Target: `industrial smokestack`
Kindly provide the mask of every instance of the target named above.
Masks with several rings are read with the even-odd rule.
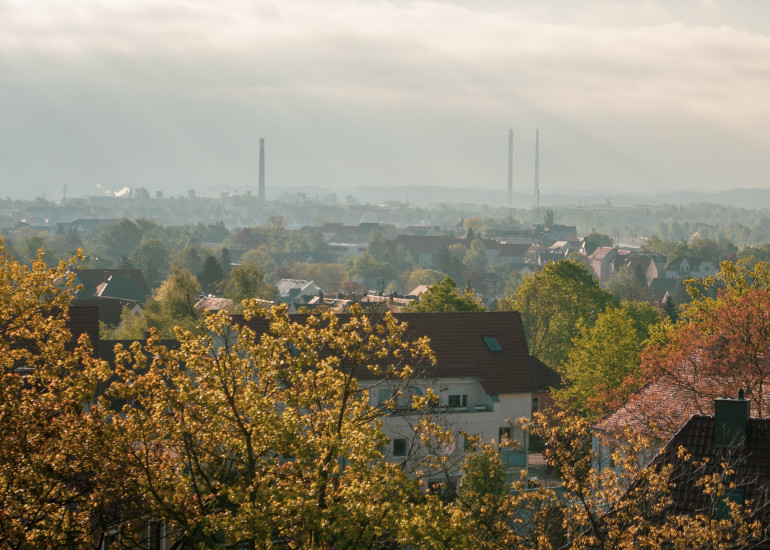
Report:
[[[513,130],[509,128],[508,141],[508,209],[512,208],[512,200],[513,188],[512,184],[513,152]]]
[[[537,211],[537,223],[539,223],[540,196],[539,187],[539,128],[536,131],[536,144],[535,167],[535,195]]]
[[[264,138],[260,138],[259,159],[259,179],[258,196],[261,201],[265,201],[265,170],[264,147]]]

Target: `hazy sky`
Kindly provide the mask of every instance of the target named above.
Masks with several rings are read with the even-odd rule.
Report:
[[[71,195],[100,194],[97,184],[109,189],[140,186],[174,195],[195,187],[201,195],[257,184],[259,137],[266,138],[268,187],[310,185],[327,187],[439,185],[506,189],[508,128],[514,128],[514,186],[518,192],[532,192],[534,173],[534,135],[540,128],[541,192],[690,190],[767,186],[770,167],[770,1],[756,0],[581,1],[466,0],[446,1],[390,0],[0,0],[0,196],[60,198],[65,183]]]

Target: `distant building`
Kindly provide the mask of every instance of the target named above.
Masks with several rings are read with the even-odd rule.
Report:
[[[280,279],[276,284],[277,294],[276,293],[275,303],[282,303],[299,305],[308,304],[315,298],[319,297],[323,297],[323,290],[313,281],[290,279]]]

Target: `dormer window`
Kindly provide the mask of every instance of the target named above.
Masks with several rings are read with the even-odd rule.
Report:
[[[448,407],[453,408],[467,408],[467,394],[450,394],[448,397]]]
[[[498,341],[496,337],[490,336],[481,336],[488,350],[493,352],[497,352],[502,351],[502,348]]]

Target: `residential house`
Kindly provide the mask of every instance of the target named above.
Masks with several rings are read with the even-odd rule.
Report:
[[[464,241],[455,237],[439,236],[415,235],[399,235],[388,242],[392,252],[395,252],[400,246],[407,252],[413,255],[417,263],[420,267],[431,268],[437,265],[439,258],[439,254],[453,244],[463,243]]]
[[[741,391],[737,399],[716,399],[713,404],[713,415],[693,415],[669,441],[652,462],[653,466],[671,466],[672,504],[663,512],[684,515],[703,515],[717,519],[727,519],[730,515],[729,502],[742,506],[749,505],[752,511],[751,519],[759,521],[760,533],[750,548],[770,549],[770,418],[752,418],[750,414],[750,400],[744,399]],[[719,477],[727,488],[724,495],[709,495],[698,481],[707,475]],[[682,449],[689,455],[689,460],[681,460]],[[728,473],[724,471],[723,465],[727,465]]]
[[[281,279],[276,283],[277,295],[276,293],[275,303],[282,303],[298,305],[304,305],[309,303],[312,299],[323,295],[322,289],[313,281],[290,279]]]
[[[527,467],[528,438],[515,423],[516,419],[531,416],[533,404],[537,409],[553,375],[544,364],[530,359],[520,314],[516,312],[482,312],[478,313],[405,313],[395,315],[398,320],[407,323],[415,337],[428,336],[437,361],[435,366],[417,375],[410,383],[409,391],[419,395],[431,388],[439,397],[435,419],[443,415],[443,420],[455,434],[455,440],[447,451],[459,466],[465,445],[464,433],[486,442],[500,442],[502,438],[508,438],[515,443],[514,449],[503,449],[502,454],[511,475]],[[383,429],[392,441],[388,453],[395,461],[404,458],[403,451],[410,446],[414,435],[407,405],[406,410],[383,419]],[[393,389],[367,371],[359,380],[362,386],[370,387],[370,404],[377,405],[390,398]],[[456,477],[460,474],[456,468],[450,475]]]
[[[602,282],[608,281],[614,273],[614,261],[617,255],[617,251],[611,247],[598,247],[588,258],[591,263],[594,272],[597,278]]]
[[[362,370],[358,378],[359,385],[369,389],[370,405],[382,405],[398,391],[402,394],[396,410],[382,419],[383,431],[391,439],[386,454],[395,461],[406,460],[414,442],[415,432],[411,424],[415,420],[409,395],[425,395],[430,388],[440,398],[432,417],[450,427],[455,436],[451,444],[447,444],[444,451],[453,465],[450,476],[457,479],[466,443],[464,433],[486,442],[498,442],[503,438],[513,442],[513,447],[501,451],[511,477],[527,466],[528,437],[516,424],[517,419],[530,416],[534,407],[539,408],[557,376],[546,366],[529,355],[520,314],[516,312],[481,312],[477,313],[395,313],[396,320],[407,323],[410,335],[414,337],[428,337],[436,358],[436,365],[415,374],[406,387],[398,387],[367,370]],[[248,324],[258,337],[269,328],[264,319],[252,319]],[[303,323],[307,315],[293,315],[290,320]]]
[[[577,240],[577,231],[576,226],[569,226],[558,224],[554,224],[548,228],[543,224],[534,224],[532,232],[533,234],[534,242],[545,244],[551,243],[552,244],[558,241],[573,241]]]
[[[83,287],[76,294],[75,305],[87,306],[97,306],[99,321],[115,326],[119,324],[123,310],[128,309],[135,313],[141,312],[144,304],[150,294],[150,290],[140,269],[81,269],[75,271],[75,284]]]
[[[728,384],[718,381],[706,385],[714,387],[713,392],[698,391],[697,386],[703,383],[704,376],[696,371],[688,376],[684,376],[679,380],[661,376],[650,381],[628,397],[624,403],[592,426],[592,446],[594,453],[596,467],[603,467],[608,462],[609,450],[608,441],[622,437],[625,430],[642,433],[661,444],[674,436],[693,415],[708,415],[713,413],[714,401],[713,393],[729,388]],[[770,396],[765,395],[751,411],[751,415],[757,416],[763,411],[770,411]]]
[[[75,284],[83,286],[76,295],[78,299],[92,298],[98,296],[134,300],[140,303],[144,303],[150,294],[150,290],[141,269],[75,269]]]
[[[571,251],[580,252],[581,250],[581,245],[580,241],[575,241],[561,240],[554,243],[547,248],[548,252],[552,254],[557,254],[565,258]]]
[[[526,243],[521,244],[511,243],[500,243],[498,259],[499,263],[504,264],[524,265],[528,263],[529,254],[532,250],[534,245]]]
[[[687,256],[674,259],[665,266],[665,277],[675,279],[700,278],[715,275],[718,271],[717,267],[713,261],[705,258]]]

